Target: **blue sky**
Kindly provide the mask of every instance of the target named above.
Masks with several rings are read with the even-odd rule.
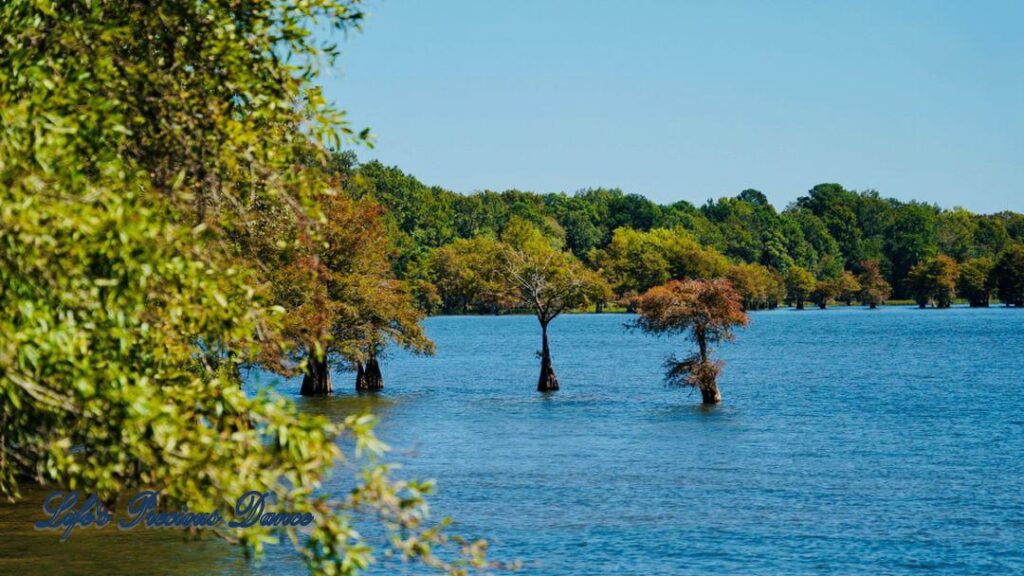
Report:
[[[877,189],[884,195],[988,212],[1024,206],[1024,1],[757,2],[444,1],[370,0],[364,30],[343,40],[340,64],[324,81],[328,96],[348,112],[356,127],[371,127],[378,141],[375,150],[359,150],[360,156],[398,165],[426,182],[459,191],[518,189],[543,192],[617,186],[664,203],[684,199],[696,203],[751,187],[760,189],[780,208],[819,182],[839,182],[851,189]]]

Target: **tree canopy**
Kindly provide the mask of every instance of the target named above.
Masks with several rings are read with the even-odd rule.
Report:
[[[1024,246],[1016,245],[1009,248],[1000,256],[993,269],[993,275],[1000,299],[1006,304],[1024,308]]]
[[[705,403],[716,403],[722,400],[716,382],[722,363],[711,361],[710,346],[723,341],[731,341],[734,337],[733,326],[747,326],[749,319],[742,307],[741,298],[727,279],[711,280],[673,280],[663,285],[652,288],[639,297],[636,305],[638,316],[631,326],[648,333],[659,335],[687,334],[698,346],[698,352],[682,359],[671,357],[666,361],[666,378],[670,383],[695,387],[700,390]]]
[[[817,285],[814,275],[808,270],[799,266],[794,266],[788,270],[785,278],[785,282],[787,290],[787,296],[797,309],[803,309],[805,301],[811,298]]]
[[[969,300],[970,307],[989,307],[991,296],[995,288],[995,278],[992,273],[995,263],[990,257],[981,257],[967,260],[960,268],[957,284],[959,293]]]
[[[349,29],[363,18],[355,2],[327,0],[255,2],[165,2],[149,7],[126,1],[52,3],[12,0],[0,7],[0,121],[0,398],[0,493],[14,498],[24,477],[94,493],[108,503],[137,488],[159,487],[162,505],[202,510],[230,508],[238,496],[250,490],[273,493],[282,512],[313,514],[315,524],[301,539],[294,528],[252,526],[233,535],[255,552],[278,537],[290,538],[315,573],[352,574],[375,557],[356,529],[357,509],[392,529],[394,552],[445,569],[459,570],[430,551],[446,537],[427,521],[423,498],[430,484],[392,481],[385,466],[369,461],[346,499],[318,495],[324,476],[347,457],[337,443],[343,434],[359,455],[378,454],[383,448],[371,432],[372,418],[354,416],[339,424],[298,412],[291,403],[267,391],[249,396],[240,388],[239,367],[255,361],[283,367],[296,344],[331,329],[330,314],[315,320],[320,304],[334,302],[330,283],[316,282],[322,265],[334,273],[354,263],[349,253],[308,250],[314,243],[340,244],[325,227],[325,215],[349,214],[371,222],[381,218],[377,209],[342,196],[329,148],[364,138],[345,123],[343,113],[327,104],[315,82],[320,64],[337,52],[312,32],[319,26]],[[467,545],[467,562],[479,565],[481,546]],[[377,309],[356,301],[359,315]],[[295,301],[292,318],[281,304]]]
[[[860,299],[871,308],[875,308],[889,299],[892,293],[891,286],[884,278],[881,273],[877,260],[866,260],[861,263],[862,272],[858,279],[860,287]]]
[[[949,308],[956,293],[957,278],[959,273],[958,266],[952,258],[944,255],[940,255],[919,263],[912,268],[909,275],[909,280],[914,298],[922,309],[931,303],[940,308]]]
[[[498,276],[505,301],[512,305],[527,308],[536,316],[542,330],[541,368],[537,389],[543,392],[558,390],[559,385],[552,363],[548,334],[549,323],[564,312],[582,306],[595,294],[603,295],[606,290],[603,279],[580,263],[575,256],[554,246],[535,228],[519,220],[506,229],[498,256]]]
[[[997,258],[1010,247],[1024,243],[1024,215],[1008,212],[981,216],[960,208],[944,210],[934,205],[882,197],[876,190],[853,191],[834,183],[816,185],[784,210],[776,210],[761,192],[749,188],[732,197],[722,197],[698,207],[684,201],[662,206],[636,194],[605,188],[584,189],[571,194],[486,190],[466,195],[422,183],[401,171],[375,161],[351,167],[367,194],[375,193],[388,211],[403,263],[398,275],[418,286],[434,285],[443,310],[494,311],[498,308],[483,301],[463,300],[466,294],[446,296],[446,290],[430,279],[441,259],[432,256],[439,249],[451,264],[449,247],[467,247],[459,241],[500,237],[511,221],[526,221],[606,278],[620,304],[628,305],[630,298],[669,279],[731,277],[742,292],[750,275],[732,265],[759,265],[784,278],[797,266],[812,275],[816,286],[808,288],[801,301],[810,300],[821,280],[819,295],[848,302],[866,296],[876,305],[893,297],[903,299],[913,297],[910,273],[915,266],[942,253],[960,264],[974,258]],[[861,278],[865,262],[875,262],[878,277],[868,289],[851,289],[851,278]],[[748,307],[773,306],[782,299],[745,296]],[[402,215],[408,205],[429,206],[432,218],[418,217],[418,207],[409,215]],[[760,293],[768,289],[768,282],[761,282]]]

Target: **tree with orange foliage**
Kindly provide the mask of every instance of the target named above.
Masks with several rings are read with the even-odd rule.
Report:
[[[636,305],[639,316],[629,327],[658,335],[687,334],[698,347],[698,351],[682,359],[672,356],[666,362],[666,380],[673,384],[695,387],[700,390],[704,404],[721,403],[721,395],[717,385],[717,377],[724,363],[711,360],[710,346],[723,341],[731,341],[734,337],[733,326],[747,326],[749,318],[743,310],[742,299],[728,279],[708,280],[673,280],[649,290],[637,299]]]
[[[889,299],[892,293],[891,287],[882,274],[877,260],[864,260],[861,265],[863,271],[857,280],[861,287],[860,294],[860,298],[863,303],[869,306],[872,310],[877,309],[878,305],[883,304]]]
[[[327,198],[322,204],[325,218],[317,255],[324,271],[320,276],[329,303],[323,310],[327,314],[326,331],[314,344],[313,352],[322,347],[323,355],[311,354],[313,369],[307,369],[302,394],[321,394],[330,392],[330,382],[319,378],[325,363],[332,357],[356,370],[356,390],[377,391],[384,387],[379,361],[388,345],[394,344],[418,353],[432,354],[435,346],[425,335],[419,323],[424,314],[416,308],[409,286],[394,277],[391,265],[392,248],[389,242],[381,206],[369,198],[353,200],[341,194]]]
[[[425,336],[419,323],[423,315],[416,307],[407,285],[394,277],[390,262],[391,250],[381,206],[371,198],[354,199],[337,190],[317,199],[322,218],[313,222],[287,223],[282,230],[276,211],[268,210],[254,221],[251,237],[267,239],[249,244],[263,247],[249,258],[258,257],[263,262],[274,300],[285,312],[281,335],[291,346],[290,354],[275,358],[262,358],[261,363],[282,372],[287,370],[287,360],[303,366],[302,395],[323,395],[332,393],[331,364],[356,369],[356,389],[374,391],[384,387],[379,361],[387,346],[393,343],[419,353],[433,353],[433,344]]]

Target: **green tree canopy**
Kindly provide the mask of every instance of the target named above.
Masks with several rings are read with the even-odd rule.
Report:
[[[1000,300],[1006,305],[1020,307],[1024,306],[1024,245],[1016,244],[1006,249],[997,261],[992,273],[994,278]]]
[[[669,279],[722,277],[728,269],[729,261],[715,250],[702,247],[689,232],[681,228],[673,229],[656,229],[644,232],[628,228],[618,228],[606,249],[591,254],[590,258],[605,274],[616,293],[621,297],[629,293],[638,293],[665,282]]]
[[[887,230],[885,251],[891,266],[891,283],[898,298],[911,294],[908,279],[911,269],[920,262],[934,257],[938,251],[936,232],[936,221],[938,210],[933,206],[917,203],[910,203],[903,206],[897,211],[893,225]]]
[[[785,283],[787,290],[787,298],[800,310],[804,309],[804,302],[810,298],[814,290],[817,285],[817,281],[813,273],[799,266],[793,266],[786,274],[785,279]]]
[[[989,306],[991,295],[995,288],[994,279],[992,273],[995,263],[991,258],[982,257],[969,260],[960,266],[959,276],[957,282],[957,288],[960,295],[968,299],[970,306],[975,307],[985,307]]]
[[[786,296],[786,289],[784,281],[781,275],[770,268],[757,264],[750,264],[740,263],[729,267],[726,276],[733,284],[734,289],[741,295],[744,310],[757,310],[775,308]]]
[[[955,260],[942,254],[934,258],[921,262],[912,269],[909,275],[909,281],[912,294],[922,309],[931,303],[940,308],[949,308],[956,293],[956,287],[959,270]]]
[[[430,279],[436,287],[442,302],[442,310],[446,313],[495,313],[510,306],[503,294],[498,264],[500,259],[502,246],[497,240],[486,236],[480,236],[472,239],[461,239],[433,251],[428,261]]]
[[[549,324],[562,313],[587,304],[589,296],[606,292],[603,279],[583,265],[575,256],[554,246],[537,229],[526,226],[517,226],[506,230],[498,259],[498,273],[502,281],[502,290],[506,300],[516,306],[530,309],[538,319],[542,331],[541,368],[538,384],[538,391],[547,392],[559,389],[559,384],[552,365],[548,332]]]
[[[353,417],[340,424],[297,412],[290,403],[268,392],[247,398],[238,382],[238,364],[287,353],[290,339],[259,257],[288,262],[296,241],[321,234],[321,203],[334,189],[324,149],[357,137],[314,85],[319,63],[335,51],[315,39],[314,26],[347,28],[363,16],[351,2],[326,0],[299,2],[167,1],[149,7],[126,1],[52,3],[12,0],[0,7],[0,192],[0,436],[0,492],[14,498],[24,477],[94,493],[108,502],[143,486],[160,488],[163,506],[200,510],[228,508],[246,490],[273,492],[281,511],[313,514],[314,524],[302,539],[294,529],[253,526],[234,535],[257,552],[275,537],[289,537],[316,573],[353,574],[374,558],[353,523],[357,508],[393,529],[395,553],[449,569],[430,549],[445,537],[427,522],[422,496],[428,484],[392,482],[384,466],[367,467],[346,500],[316,496],[325,475],[345,458],[337,443],[344,433],[362,454],[380,452],[369,417]],[[268,211],[286,224],[253,236],[246,231]],[[470,562],[479,563],[479,546],[469,546]]]
[[[820,309],[825,309],[842,293],[842,288],[839,283],[838,279],[824,279],[816,282],[810,298]]]
[[[621,299],[673,278],[722,276],[730,263],[762,264],[784,275],[793,266],[803,267],[819,278],[839,279],[845,271],[859,276],[864,261],[875,261],[884,281],[902,297],[910,296],[909,271],[918,263],[943,253],[959,262],[979,256],[997,257],[1011,242],[1024,240],[1024,215],[1008,212],[981,216],[960,208],[942,210],[934,205],[883,198],[876,190],[854,191],[832,182],[816,185],[780,214],[757,189],[747,189],[734,196],[710,200],[699,208],[684,200],[661,206],[643,197],[612,188],[594,188],[568,193],[538,194],[519,190],[485,191],[465,195],[422,183],[399,169],[374,162],[360,165],[338,155],[330,169],[351,174],[350,193],[375,196],[388,211],[389,235],[399,254],[394,266],[400,277],[409,281],[421,306],[433,309],[437,295],[428,277],[427,257],[435,248],[480,236],[499,237],[516,219],[527,223],[604,275]],[[713,261],[715,253],[725,257],[696,267],[672,262],[672,252],[684,247],[680,241],[671,249],[659,230],[690,239]],[[848,302],[855,291],[847,291],[839,296]]]

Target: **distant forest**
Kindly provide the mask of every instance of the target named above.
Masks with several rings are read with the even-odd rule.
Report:
[[[920,277],[926,276],[925,262],[959,280],[960,271],[980,271],[986,306],[995,284],[989,273],[1006,250],[1024,244],[1024,214],[1008,211],[979,215],[962,208],[942,208],[934,204],[885,198],[875,190],[855,191],[836,183],[820,183],[780,211],[759,190],[749,189],[696,206],[686,200],[664,205],[616,188],[590,188],[571,193],[538,193],[514,190],[461,194],[436,186],[429,186],[398,168],[375,161],[359,163],[354,153],[346,152],[334,155],[332,169],[343,178],[348,195],[373,198],[384,207],[395,254],[394,271],[412,287],[420,307],[431,313],[489,312],[484,278],[473,278],[467,271],[481,268],[464,263],[486,252],[486,243],[525,225],[537,229],[552,245],[569,252],[608,281],[608,302],[627,303],[631,297],[672,278],[728,276],[743,288],[745,284],[768,283],[758,289],[747,286],[749,308],[773,307],[782,301],[862,300],[856,280],[880,274],[888,284],[879,300],[921,298]]]

